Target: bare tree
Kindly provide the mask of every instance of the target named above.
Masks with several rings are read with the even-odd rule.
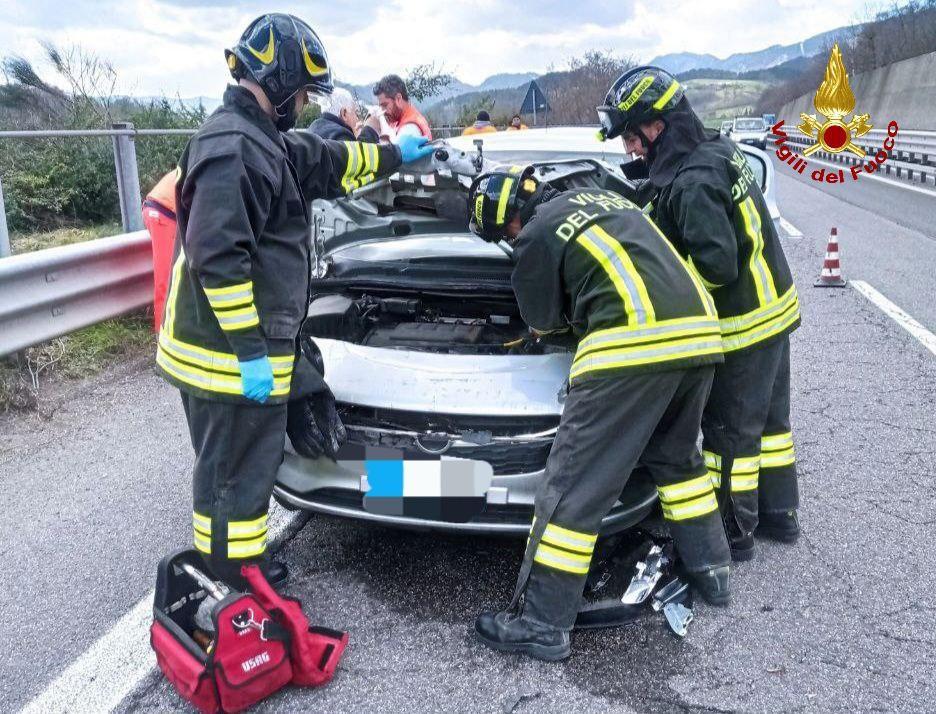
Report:
[[[420,102],[439,94],[452,84],[454,77],[444,70],[444,65],[438,65],[432,63],[418,65],[408,70],[405,80],[408,94],[412,100]]]
[[[619,76],[636,65],[634,59],[617,56],[608,51],[588,51],[581,57],[569,60],[567,72],[555,72],[545,76],[538,81],[545,91],[550,108],[549,119],[550,123],[575,124],[593,124],[597,121],[595,107],[602,103],[608,89]]]
[[[63,51],[51,43],[43,43],[43,47],[50,62],[56,71],[70,86],[71,99],[76,117],[84,115],[90,120],[104,127],[109,127],[113,119],[112,110],[117,82],[117,73],[111,62],[74,44]]]

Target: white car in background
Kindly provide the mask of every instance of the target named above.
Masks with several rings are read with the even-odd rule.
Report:
[[[764,150],[768,139],[769,128],[763,117],[739,117],[734,120],[731,137],[736,143],[752,145]]]
[[[445,163],[436,157],[339,200],[314,202],[311,305],[302,331],[312,336],[323,355],[326,379],[335,395],[350,438],[336,460],[303,458],[288,450],[278,475],[274,496],[285,506],[406,528],[525,535],[532,519],[534,498],[560,420],[574,344],[529,341],[510,283],[511,262],[501,247],[483,241],[467,232],[467,183],[481,161],[476,143],[480,141],[485,163],[536,164],[538,175],[559,188],[602,187],[628,194],[634,188],[619,166],[629,160],[620,141],[599,142],[588,128],[549,128],[452,139],[440,147],[449,157]],[[631,478],[601,526],[605,534],[632,527],[648,516],[658,499],[652,482],[638,472]],[[772,166],[764,153],[744,147],[774,213]],[[399,497],[384,498],[389,482]],[[451,169],[456,164],[468,169],[464,175]]]

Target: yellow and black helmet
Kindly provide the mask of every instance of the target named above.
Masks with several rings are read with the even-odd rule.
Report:
[[[639,125],[664,115],[675,108],[684,95],[684,91],[679,83],[671,74],[660,68],[651,66],[640,66],[627,71],[616,80],[607,92],[603,105],[596,107],[601,125],[600,133],[604,139],[611,139],[629,131],[636,131]]]
[[[322,94],[331,94],[334,88],[330,67],[324,46],[317,35],[307,23],[291,15],[282,13],[270,13],[257,18],[245,30],[236,46],[225,51],[228,66],[234,79],[249,78],[259,84],[273,105],[279,107],[292,98],[299,90],[309,90]]]
[[[468,200],[469,216],[469,231],[489,242],[497,242],[505,238],[505,228],[536,190],[538,183],[533,176],[535,170],[533,166],[502,166],[475,178],[470,187]]]

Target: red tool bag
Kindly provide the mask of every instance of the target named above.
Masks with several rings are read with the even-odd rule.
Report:
[[[281,626],[288,631],[290,638],[290,652],[293,672],[292,683],[301,686],[318,686],[326,683],[332,679],[336,667],[348,642],[348,633],[310,625],[299,600],[283,597],[270,586],[257,565],[242,567],[242,575],[248,582],[256,598]]]
[[[347,633],[310,628],[296,601],[281,598],[269,585],[257,566],[245,567],[243,571],[256,593],[231,592],[211,608],[214,632],[209,635],[196,629],[195,614],[207,595],[205,590],[181,568],[186,563],[204,572],[204,563],[197,551],[187,550],[166,557],[160,562],[154,601],[154,621],[151,627],[151,641],[160,669],[180,695],[201,711],[208,713],[242,711],[290,683],[313,685],[329,682],[347,642]],[[275,614],[269,603],[277,605]],[[304,630],[295,628],[304,623]]]

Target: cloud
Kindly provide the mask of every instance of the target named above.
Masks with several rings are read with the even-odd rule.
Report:
[[[442,63],[464,81],[476,83],[497,72],[542,71],[565,66],[568,59],[591,49],[608,50],[646,62],[659,53],[690,51],[720,56],[800,41],[809,35],[854,22],[864,10],[864,0],[781,0],[775,4],[754,0],[727,0],[715,6],[693,0],[614,0],[512,0],[477,0],[447,3],[436,0],[385,0],[381,2],[258,2],[243,0],[45,0],[0,0],[0,31],[8,41],[4,53],[41,58],[40,39],[63,45],[77,44],[113,61],[120,78],[120,92],[140,94],[218,95],[228,78],[221,50],[235,42],[247,23],[262,12],[289,11],[309,21],[324,41],[337,78],[359,84],[427,62]]]

